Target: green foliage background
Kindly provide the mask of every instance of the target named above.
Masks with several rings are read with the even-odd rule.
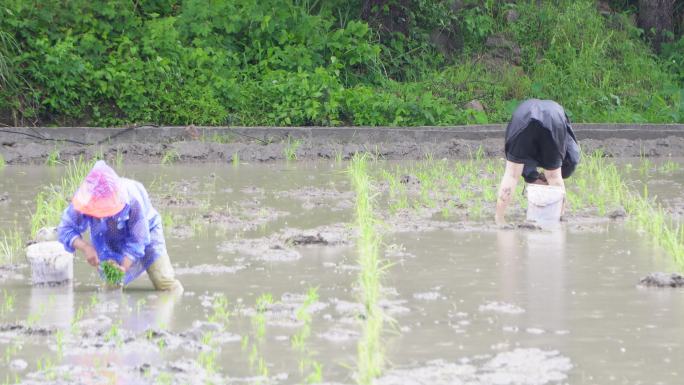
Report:
[[[520,1],[513,3],[489,0],[465,1],[464,7],[454,7],[451,1],[403,0],[408,18],[408,34],[377,30],[361,20],[362,1],[266,0],[4,0],[0,6],[0,122],[7,124],[82,125],[116,125],[136,123],[219,125],[444,125],[506,121],[517,102],[532,97],[555,99],[565,106],[574,122],[684,122],[684,39],[667,45],[659,57],[644,43],[628,9],[606,16],[599,14],[594,1]],[[491,58],[484,43],[495,33],[520,47],[518,65]],[[458,48],[446,49],[433,44],[435,33],[445,37]],[[464,108],[474,98],[484,104],[485,112]],[[519,14],[517,22],[506,22],[506,13],[513,10]]]

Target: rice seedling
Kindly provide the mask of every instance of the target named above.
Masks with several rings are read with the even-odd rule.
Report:
[[[14,263],[15,259],[19,254],[23,247],[23,243],[19,231],[15,229],[0,232],[0,265],[10,264]]]
[[[43,227],[56,227],[60,220],[63,212],[66,208],[71,197],[75,192],[91,168],[93,164],[84,160],[82,156],[80,158],[69,161],[65,170],[65,174],[59,184],[50,184],[37,194],[35,200],[36,208],[34,213],[31,218],[31,236],[35,237],[39,229]]]
[[[163,154],[161,162],[162,165],[169,165],[173,164],[177,161],[180,160],[180,156],[176,149],[172,148],[170,148]]]
[[[659,166],[657,170],[661,173],[669,174],[679,170],[682,166],[680,164],[669,159]]]
[[[232,316],[232,312],[228,309],[229,301],[225,296],[221,294],[214,298],[212,306],[212,314],[209,315],[208,320],[211,322],[218,323],[223,325],[227,325],[231,316]]]
[[[214,133],[209,137],[207,137],[207,136],[203,134],[201,138],[201,141],[206,142],[211,142],[221,144],[225,144],[234,142],[236,138],[235,135],[228,133],[224,134]]]
[[[91,309],[98,305],[99,301],[98,297],[96,294],[92,294],[90,297],[90,301],[89,305]]]
[[[293,349],[301,353],[303,357],[300,359],[299,366],[300,374],[304,375],[306,371],[311,371],[306,377],[306,383],[312,383],[308,380],[318,378],[319,383],[322,376],[322,365],[313,359],[313,353],[307,345],[307,342],[311,334],[311,326],[312,318],[309,312],[311,306],[318,301],[318,297],[317,288],[309,288],[305,302],[296,310],[296,317],[303,325],[296,334],[291,337],[291,344]]]
[[[336,148],[334,151],[334,154],[335,164],[338,166],[342,165],[343,160],[343,156],[342,151]]]
[[[57,354],[60,360],[63,356],[64,333],[63,330],[58,330],[55,334],[55,339],[57,350]]]
[[[114,163],[116,167],[116,168],[120,168],[123,164],[124,159],[123,154],[120,150],[117,149],[116,154],[114,159]]]
[[[60,164],[60,154],[59,150],[55,147],[48,155],[45,162],[46,165],[52,167],[56,166]]]
[[[101,145],[98,150],[94,153],[92,159],[93,161],[102,160],[106,160],[104,152],[104,150]]]
[[[112,261],[103,261],[100,265],[106,284],[110,286],[117,287],[122,285],[124,276],[124,271]]]
[[[377,222],[373,209],[373,200],[374,194],[367,164],[367,155],[357,155],[353,157],[349,167],[349,172],[356,194],[356,224],[359,230],[359,237],[357,243],[360,269],[358,281],[361,291],[361,298],[366,317],[363,327],[363,335],[357,344],[357,366],[356,381],[362,385],[371,384],[381,374],[384,363],[384,352],[381,341],[381,337],[384,321],[384,315],[379,305],[381,293],[381,279],[384,268],[379,256],[379,249],[381,242],[381,238],[376,228]]]
[[[232,164],[235,168],[239,167],[240,163],[240,156],[238,152],[234,152],[232,156]]]
[[[293,139],[289,136],[288,135],[283,151],[283,155],[287,161],[297,160],[297,152],[301,145],[302,145],[302,141],[298,139]]]
[[[598,151],[583,158],[582,168],[578,170],[578,179],[585,178],[590,182],[579,182],[572,190],[579,195],[580,199],[598,207],[599,212],[605,212],[609,206],[622,205],[629,216],[629,221],[636,227],[650,236],[652,241],[663,248],[667,253],[671,255],[681,270],[684,270],[684,227],[672,219],[662,207],[654,198],[649,197],[648,188],[646,184],[642,194],[630,190],[622,178],[615,164],[606,162],[602,152]]]
[[[266,323],[265,313],[269,306],[273,304],[273,297],[269,292],[258,297],[256,301],[255,314],[252,320],[252,323],[255,329],[255,336],[258,341],[264,340]]]
[[[5,315],[14,312],[15,296],[13,293],[9,292],[5,289],[3,289],[3,297],[2,308],[0,308],[0,315],[4,316]]]
[[[143,298],[136,300],[136,312],[139,313],[140,313],[142,309],[146,304],[147,301]]]
[[[155,379],[155,385],[171,385],[173,381],[174,377],[171,373],[163,372],[162,372],[158,374],[157,375]]]
[[[201,351],[198,357],[198,361],[207,373],[213,373],[217,371],[216,357],[217,355],[213,340],[213,336],[214,336],[212,332],[207,332],[202,334],[201,341],[202,344],[209,347],[209,349]]]
[[[161,213],[162,224],[162,228],[167,229],[171,229],[175,227],[176,226],[176,222],[174,217],[173,214],[168,211],[165,211]]]
[[[6,165],[6,163],[5,159],[2,155],[1,153],[0,155],[0,170],[4,169]]]

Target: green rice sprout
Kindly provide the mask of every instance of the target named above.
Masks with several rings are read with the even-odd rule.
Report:
[[[19,255],[23,247],[21,236],[18,230],[14,229],[9,230],[0,232],[0,265],[10,264],[14,262],[15,258]]]
[[[357,242],[360,270],[358,279],[361,290],[361,300],[364,307],[366,317],[363,327],[363,335],[357,346],[357,368],[356,379],[359,384],[366,385],[372,384],[375,378],[379,377],[384,366],[384,350],[381,342],[381,338],[385,317],[379,303],[381,296],[381,278],[384,270],[379,254],[381,238],[377,228],[378,221],[375,217],[373,201],[374,194],[367,164],[367,154],[362,155],[356,154],[349,165],[349,173],[356,192],[356,223],[359,229],[359,238]]]
[[[102,261],[101,266],[105,281],[108,285],[113,286],[120,286],[123,284],[124,272],[112,261]]]
[[[163,165],[169,165],[173,164],[177,161],[180,160],[180,156],[176,149],[172,148],[165,152],[162,158],[161,163]]]
[[[54,148],[48,155],[48,156],[45,163],[46,165],[52,167],[56,166],[60,164],[60,153],[58,149]]]
[[[68,161],[66,166],[65,173],[59,184],[51,184],[42,189],[36,196],[35,201],[36,208],[31,218],[31,236],[35,237],[39,229],[45,227],[55,227],[59,224],[62,214],[68,205],[69,201],[92,167],[92,162],[85,161],[82,157]]]
[[[283,150],[283,154],[286,160],[291,161],[297,159],[297,151],[301,145],[302,141],[298,139],[293,139],[288,136],[285,143],[285,147]]]
[[[1,153],[0,155],[0,170],[4,169],[6,165],[6,162],[3,156],[2,155]]]
[[[235,168],[239,167],[240,163],[240,156],[238,152],[234,152],[232,156],[232,164]]]
[[[656,202],[655,197],[650,197],[646,183],[641,194],[628,188],[615,164],[608,162],[601,151],[597,151],[589,155],[584,155],[581,166],[578,170],[575,180],[569,185],[568,193],[569,201],[575,205],[595,207],[601,215],[609,208],[621,205],[628,214],[629,222],[642,231],[649,235],[653,243],[658,245],[673,258],[680,270],[684,272],[684,226],[672,219],[661,205]],[[640,167],[644,170],[651,169],[649,165]],[[572,198],[573,193],[579,197]],[[642,165],[647,162],[642,160]]]

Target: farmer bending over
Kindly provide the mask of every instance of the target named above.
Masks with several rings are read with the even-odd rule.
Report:
[[[123,285],[128,284],[146,270],[156,290],[183,291],[182,285],[174,276],[174,272],[167,252],[159,213],[152,207],[147,191],[139,182],[120,177],[103,161],[97,161],[75,194],[70,204],[63,214],[58,230],[59,239],[67,251],[73,252],[77,249],[83,252],[88,263],[97,268],[101,262],[112,262],[124,272]],[[83,239],[82,234],[90,227],[92,245]]]
[[[495,219],[497,224],[505,224],[505,213],[517,184],[518,178],[522,175],[527,183],[534,183],[561,187],[565,194],[564,178],[568,178],[574,171],[579,161],[580,156],[579,147],[567,116],[562,106],[551,100],[530,99],[520,104],[513,113],[512,118],[506,129],[505,149],[506,159],[505,171],[499,187]],[[536,167],[541,167],[546,171],[540,174]]]

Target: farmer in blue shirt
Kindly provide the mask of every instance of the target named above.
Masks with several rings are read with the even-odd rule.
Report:
[[[156,290],[182,291],[183,287],[175,277],[166,248],[160,215],[152,206],[146,190],[139,182],[120,177],[103,161],[98,161],[86,177],[63,214],[58,230],[59,239],[68,252],[81,251],[90,265],[97,267],[103,262],[111,261],[125,273],[123,283],[127,285],[146,270]],[[89,227],[92,244],[83,239],[82,235]]]

